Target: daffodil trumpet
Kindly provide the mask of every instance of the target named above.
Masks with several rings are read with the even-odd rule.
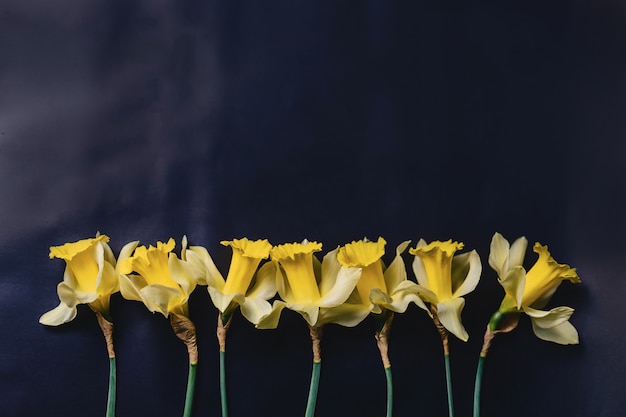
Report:
[[[475,382],[473,416],[480,417],[480,396],[484,363],[495,335],[512,331],[517,327],[520,317],[524,313],[530,317],[533,331],[538,338],[563,345],[579,343],[578,332],[569,320],[575,310],[564,306],[554,308],[548,311],[543,310],[562,281],[568,280],[573,283],[581,282],[575,268],[556,262],[549,252],[548,247],[537,242],[533,245],[533,251],[538,255],[538,259],[528,271],[522,266],[528,243],[526,237],[520,237],[511,244],[497,231],[492,238],[490,247],[489,264],[498,276],[498,280],[505,291],[505,295],[498,309],[491,317],[487,325],[478,362]]]
[[[63,259],[66,263],[63,282],[58,285],[57,290],[60,302],[57,307],[41,316],[40,323],[50,326],[56,326],[69,322],[75,318],[78,304],[88,304],[90,308],[95,314],[105,339],[109,360],[109,385],[108,390],[106,416],[111,417],[115,416],[116,394],[116,361],[113,340],[113,325],[110,313],[110,296],[119,290],[119,271],[117,267],[135,248],[131,245],[127,245],[122,249],[117,262],[108,244],[109,240],[108,236],[97,233],[95,237],[51,247],[49,257]]]
[[[479,257],[475,250],[456,256],[456,252],[464,247],[463,243],[450,240],[446,241],[435,241],[427,243],[421,238],[416,247],[408,250],[415,256],[413,264],[413,270],[417,279],[421,297],[424,302],[420,307],[427,311],[439,333],[442,341],[448,398],[449,417],[454,417],[454,411],[450,365],[449,332],[464,341],[468,341],[469,336],[461,321],[461,314],[465,304],[463,296],[474,290],[479,281],[482,268]]]
[[[170,324],[176,336],[186,345],[189,361],[189,367],[183,417],[189,417],[192,411],[198,356],[196,329],[189,317],[188,300],[190,295],[197,285],[198,279],[194,274],[195,270],[186,259],[187,245],[187,239],[183,236],[181,255],[180,259],[172,252],[175,246],[175,241],[171,237],[166,243],[158,242],[156,246],[137,246],[138,242],[132,242],[135,248],[133,254],[120,263],[120,291],[125,299],[140,301],[153,313],[157,312],[170,319]]]

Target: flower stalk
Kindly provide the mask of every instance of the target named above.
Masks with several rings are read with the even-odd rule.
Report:
[[[375,334],[375,338],[377,342],[377,346],[380,352],[385,372],[387,385],[387,400],[386,417],[392,417],[393,411],[393,388],[391,366],[388,354],[388,343],[389,335],[394,316],[394,312],[390,311],[386,311],[382,316],[386,318],[381,328]]]
[[[107,402],[106,417],[115,417],[116,397],[116,360],[113,342],[113,324],[108,320],[96,309],[92,308],[94,312],[105,339],[109,358],[109,384],[107,398]]]
[[[224,314],[218,313],[217,322],[217,336],[219,345],[220,369],[220,393],[222,417],[228,417],[226,377],[225,354],[226,350],[226,335],[232,320],[232,315],[227,316]]]
[[[195,326],[189,318],[184,315],[174,313],[170,313],[170,323],[177,337],[183,341],[187,348],[189,359],[189,367],[187,385],[183,417],[189,417],[191,416],[195,387],[196,371],[198,360],[198,354],[196,332]]]
[[[321,341],[323,332],[322,326],[318,327],[309,325],[310,334],[312,341],[313,363],[312,373],[306,409],[305,413],[305,417],[313,417],[315,414],[315,409],[317,397],[321,367]]]
[[[449,417],[454,417],[454,408],[452,387],[450,363],[449,342],[449,332],[443,325],[438,318],[436,306],[431,305],[430,308],[434,323],[439,333],[441,338],[444,356],[444,362],[446,379],[447,397],[448,403]]]

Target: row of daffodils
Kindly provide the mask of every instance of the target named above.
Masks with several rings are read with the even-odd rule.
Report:
[[[447,381],[449,416],[454,416],[451,385],[448,341],[449,333],[466,342],[468,335],[461,319],[465,296],[476,288],[482,272],[480,256],[474,250],[458,254],[465,245],[451,240],[427,242],[421,240],[412,248],[408,240],[397,246],[392,262],[387,266],[382,261],[386,243],[384,239],[355,241],[326,253],[320,261],[316,254],[322,251],[322,243],[307,241],[272,246],[267,240],[236,239],[220,242],[232,249],[232,259],[226,277],[219,271],[206,249],[200,246],[189,246],[185,237],[179,254],[174,253],[175,239],[149,247],[133,242],[124,245],[116,260],[105,235],[98,234],[94,237],[50,248],[50,257],[66,260],[64,280],[58,286],[59,305],[39,318],[42,324],[54,326],[69,322],[76,316],[78,304],[87,304],[95,313],[106,339],[110,362],[110,379],[106,417],[115,416],[116,372],[110,304],[110,296],[119,291],[125,299],[142,302],[149,311],[159,313],[170,320],[173,331],[186,345],[189,356],[189,375],[183,416],[191,416],[198,352],[195,327],[189,316],[188,299],[198,285],[206,287],[213,303],[218,310],[217,329],[219,343],[222,416],[228,416],[225,370],[226,333],[237,310],[259,329],[276,328],[285,309],[297,312],[308,323],[313,347],[313,369],[305,416],[314,416],[321,364],[320,344],[324,325],[331,323],[354,327],[371,314],[376,317],[379,324],[375,335],[387,379],[387,417],[392,417],[393,388],[390,361],[388,355],[388,336],[395,313],[404,313],[411,302],[427,312],[441,335]],[[474,402],[474,416],[478,417],[483,364],[495,334],[514,330],[522,313],[530,317],[535,335],[544,340],[562,344],[578,344],[578,333],[569,320],[574,310],[569,307],[545,308],[561,281],[580,282],[576,269],[554,261],[546,246],[536,243],[533,248],[539,259],[528,271],[523,266],[528,241],[522,236],[511,244],[498,232],[492,238],[488,263],[493,268],[505,292],[502,302],[487,324],[477,369]],[[403,255],[407,250],[412,257],[412,269],[417,282],[409,281]]]

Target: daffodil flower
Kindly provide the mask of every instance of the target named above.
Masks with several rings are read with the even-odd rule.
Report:
[[[491,242],[489,261],[490,266],[498,273],[498,278],[505,291],[505,296],[498,310],[499,314],[504,316],[523,312],[531,318],[532,326],[535,335],[541,339],[561,344],[577,344],[579,340],[578,333],[569,320],[574,311],[571,307],[560,306],[547,311],[542,310],[546,305],[562,281],[567,280],[573,283],[580,283],[581,281],[575,269],[565,264],[560,264],[555,261],[546,247],[538,242],[534,244],[533,251],[538,254],[538,260],[527,272],[522,265],[527,245],[527,239],[521,236],[511,245],[500,233],[495,233]]]
[[[205,247],[191,246],[186,254],[188,261],[204,271],[202,283],[206,283],[209,294],[213,303],[227,321],[234,308],[240,305],[242,315],[253,324],[257,324],[261,318],[271,312],[271,305],[267,300],[271,298],[276,294],[275,278],[275,266],[271,263],[267,263],[257,272],[258,267],[261,261],[268,258],[272,246],[266,239],[253,241],[245,238],[219,242],[225,246],[230,246],[233,252],[229,270],[225,280],[219,271]]]
[[[120,263],[120,290],[124,298],[143,302],[150,312],[159,312],[166,317],[171,313],[188,316],[188,300],[197,283],[188,264],[173,253],[171,253],[175,246],[174,238],[170,238],[166,243],[158,242],[156,247],[137,246],[133,254]],[[186,239],[182,249],[186,250]]]
[[[321,341],[323,325],[330,323],[335,323],[347,326],[354,326],[364,318],[363,309],[348,307],[344,304],[354,289],[361,272],[360,268],[341,267],[337,259],[338,248],[328,253],[320,263],[313,253],[321,251],[322,243],[305,241],[301,243],[292,243],[275,246],[270,252],[271,260],[277,264],[276,273],[277,290],[282,300],[275,301],[271,312],[257,323],[258,328],[276,328],[281,312],[285,308],[298,312],[308,324],[312,341],[313,355],[313,369],[305,417],[313,417],[316,402],[321,364]]]
[[[243,316],[253,324],[257,324],[261,318],[269,314],[273,308],[267,300],[276,295],[275,278],[275,267],[273,263],[267,263],[257,272],[258,267],[261,261],[268,258],[272,246],[267,239],[252,241],[244,238],[219,242],[225,246],[231,246],[233,253],[226,281],[216,267],[210,255],[204,247],[192,246],[186,253],[186,258],[199,274],[202,283],[208,285],[208,291],[212,301],[219,311],[217,323],[217,333],[220,349],[220,388],[223,417],[228,415],[225,378],[226,374],[225,369],[226,334],[229,328],[233,312],[239,306]]]
[[[430,304],[432,311],[421,305],[428,313],[434,313],[443,327],[463,341],[467,341],[469,337],[461,321],[461,313],[465,304],[463,296],[474,290],[479,281],[482,268],[479,256],[475,250],[459,255],[454,254],[465,246],[462,242],[444,241],[434,241],[428,244],[421,238],[415,249],[409,249],[409,253],[415,255],[413,267],[418,283],[422,300]]]
[[[116,260],[108,244],[109,237],[98,233],[95,237],[51,247],[49,257],[63,259],[66,263],[63,282],[59,283],[57,291],[61,303],[52,310],[42,315],[39,321],[44,325],[55,326],[71,321],[76,317],[78,304],[87,304],[95,312],[98,323],[104,335],[110,362],[108,394],[106,416],[111,417],[115,416],[116,392],[116,361],[113,340],[113,326],[110,314],[110,296],[119,290],[119,281],[120,271],[115,267],[119,264]],[[135,248],[132,243],[127,245],[122,249],[118,261],[123,262]]]
[[[283,301],[275,301],[270,313],[262,318],[256,326],[260,328],[276,328],[282,310],[286,308],[299,313],[311,327],[320,327],[328,323],[334,323],[346,326],[353,326],[359,323],[366,315],[359,306],[348,306],[344,303],[352,292],[360,276],[361,268],[342,267],[337,259],[338,248],[330,252],[323,258],[322,264],[313,254],[322,250],[322,244],[317,242],[309,242],[305,240],[301,243],[290,243],[276,246],[271,249],[270,254],[272,260],[280,266],[276,268],[276,285],[278,293]]]
[[[124,298],[143,302],[150,312],[160,312],[164,317],[169,317],[171,325],[177,337],[181,339],[187,347],[189,359],[189,375],[187,385],[187,391],[183,416],[189,417],[191,413],[198,356],[195,326],[189,317],[188,300],[190,295],[197,285],[197,280],[193,273],[194,269],[187,261],[178,258],[172,251],[176,245],[174,239],[170,238],[167,243],[158,242],[156,247],[137,246],[132,256],[123,261],[120,266],[120,290]],[[184,236],[182,246],[181,257],[185,258],[187,241]]]
[[[405,266],[401,255],[409,245],[410,241],[403,242],[396,249],[396,256],[386,270],[381,258],[385,252],[386,241],[380,236],[376,242],[366,240],[354,241],[340,248],[336,258],[342,267],[361,269],[361,273],[354,292],[357,300],[349,300],[344,306],[356,309],[362,314],[363,318],[371,312],[379,317],[380,326],[375,335],[385,370],[387,381],[387,417],[392,417],[392,408],[393,389],[391,371],[391,365],[388,355],[388,338],[394,314],[405,312],[409,303],[413,302],[425,308],[423,301],[419,297],[419,289],[416,283],[408,281]]]
[[[109,307],[111,294],[119,291],[119,273],[116,269],[116,260],[108,244],[109,236],[97,234],[95,238],[89,238],[58,246],[51,247],[49,257],[62,259],[66,261],[66,265],[63,281],[56,286],[60,302],[57,307],[41,316],[40,323],[51,326],[56,326],[73,320],[76,316],[78,304],[87,304],[94,310],[110,321]],[[120,255],[120,260],[126,258],[133,249],[132,245],[126,245]]]
[[[521,312],[530,316],[535,335],[541,339],[561,344],[577,344],[579,340],[578,332],[568,320],[575,311],[569,307],[557,307],[547,311],[542,310],[546,305],[562,281],[567,280],[573,283],[581,282],[575,268],[555,262],[547,247],[536,242],[532,250],[539,255],[536,262],[527,272],[522,265],[528,242],[525,237],[520,237],[510,244],[500,233],[495,232],[490,245],[489,265],[498,273],[498,280],[505,290],[505,296],[498,310],[492,316],[485,332],[484,339],[478,362],[475,382],[473,416],[479,417],[482,379],[484,364],[493,339],[496,334],[509,332],[516,328]]]

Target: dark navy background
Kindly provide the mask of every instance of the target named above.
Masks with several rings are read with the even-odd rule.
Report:
[[[577,309],[572,321],[582,335],[580,346],[560,346],[536,339],[526,318],[513,333],[496,338],[484,373],[483,417],[571,416],[616,417],[624,415],[625,358],[624,260],[626,224],[626,7],[621,0],[521,1],[314,2],[206,1],[3,0],[0,9],[0,416],[99,416],[105,412],[108,366],[104,341],[91,311],[83,305],[73,323],[51,329],[38,324],[39,315],[57,305],[56,284],[63,279],[63,261],[48,259],[48,247],[105,232],[116,254],[127,241],[138,239],[145,244],[186,234],[191,243],[207,247],[225,274],[231,254],[218,241],[237,237],[268,238],[275,244],[307,238],[324,242],[324,252],[353,239],[386,237],[389,261],[396,245],[405,239],[457,239],[480,253],[484,269],[480,285],[467,299],[463,317],[471,340],[450,342],[457,417],[471,416],[473,379],[485,324],[504,294],[487,262],[490,238],[495,231],[548,244],[557,260],[578,267],[583,285],[562,284],[551,305],[569,305]],[[237,315],[230,331],[227,359],[231,416],[303,416],[311,368],[310,340],[303,319],[286,311],[277,331],[259,331]],[[186,350],[162,316],[149,314],[141,303],[123,301],[118,293],[112,302],[118,363],[118,416],[181,416],[187,372]],[[317,416],[383,416],[385,411],[385,378],[373,337],[374,324],[368,321],[352,329],[326,326]],[[394,370],[395,416],[447,416],[443,362],[438,334],[425,313],[414,306],[394,321],[390,352]],[[194,416],[219,416],[218,351],[215,336],[215,311],[202,287],[190,299],[191,316],[198,328],[200,356]]]

